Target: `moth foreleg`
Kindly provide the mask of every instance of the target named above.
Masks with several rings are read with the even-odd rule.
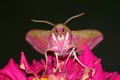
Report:
[[[47,51],[49,51],[49,49],[46,49],[45,52],[46,65],[45,74],[47,72],[48,66],[48,58]],[[59,53],[55,52],[56,64],[56,68],[54,72],[56,72],[57,71],[59,66],[58,63],[59,63],[58,60],[58,54]]]
[[[92,68],[90,68],[82,63],[78,58],[75,51],[74,50],[73,55],[75,59],[79,64],[85,68],[88,68],[94,72],[94,69]]]
[[[56,72],[57,71],[59,66],[58,63],[59,63],[58,60],[58,54],[59,53],[55,52],[56,62],[56,68],[54,72]]]
[[[73,55],[75,60],[82,66],[86,68],[87,66],[82,63],[78,58],[75,51],[74,50]]]
[[[65,72],[66,66],[67,64],[69,59],[72,55],[76,48],[76,47],[77,46],[73,45],[70,46],[74,46],[73,47],[68,56],[65,62],[64,70]]]

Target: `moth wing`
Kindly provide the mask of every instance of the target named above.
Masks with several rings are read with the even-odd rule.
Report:
[[[29,44],[32,45],[33,48],[37,51],[43,54],[44,54],[45,50],[47,47],[48,43],[48,39],[50,32],[49,30],[32,30],[28,32],[26,36],[26,39]]]
[[[72,41],[76,46],[76,48],[77,46],[76,51],[79,52],[83,50],[83,46],[86,45],[88,45],[89,48],[92,49],[99,43],[101,43],[99,42],[103,40],[103,36],[101,32],[97,30],[79,30],[77,31],[72,31],[73,38]]]

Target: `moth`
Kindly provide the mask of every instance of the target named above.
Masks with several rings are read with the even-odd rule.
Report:
[[[79,63],[84,67],[88,67],[82,63],[77,57],[77,53],[76,55],[77,52],[79,56],[80,55],[83,49],[84,44],[85,45],[88,45],[89,48],[92,49],[103,39],[103,36],[101,32],[97,30],[90,29],[86,30],[81,30],[71,31],[66,24],[73,19],[74,19],[83,15],[85,13],[82,13],[71,17],[64,22],[65,23],[59,24],[54,24],[48,21],[44,20],[31,20],[34,22],[46,23],[53,26],[54,27],[50,30],[41,30],[35,29],[37,30],[31,30],[27,33],[26,38],[27,41],[32,45],[35,50],[44,55],[45,55],[46,61],[46,66],[47,68],[48,60],[48,54],[47,56],[48,51],[52,51],[54,55],[56,58],[57,65],[56,68],[57,71],[58,67],[58,62],[59,58],[66,58],[65,64],[67,64],[67,63],[69,59],[69,58],[73,56],[76,61],[78,61],[78,63]]]

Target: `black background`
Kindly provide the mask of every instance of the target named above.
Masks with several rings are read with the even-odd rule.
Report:
[[[104,69],[108,71],[116,71],[120,72],[120,35],[120,31],[119,26],[120,28],[120,24],[119,15],[120,17],[119,11],[120,11],[119,7],[119,2],[118,2],[114,0],[105,0],[107,1],[101,0],[92,1],[90,0],[89,1],[83,0],[58,0],[60,1],[54,0],[27,0],[11,0],[7,1],[8,0],[0,2],[0,38],[0,67],[1,67],[5,66],[11,57],[17,62],[19,62],[20,56],[20,52],[23,51],[25,52],[28,59],[31,64],[32,59],[35,58],[39,60],[40,59],[42,55],[41,55],[32,48],[25,40],[25,36],[28,31],[32,29],[51,29],[52,27],[46,24],[34,23],[30,20],[33,19],[44,19],[52,22],[56,24],[59,23],[63,22],[70,17],[74,15],[78,14],[85,11],[85,15],[79,18],[73,20],[68,23],[68,25],[72,30],[87,29],[96,29],[100,30],[103,34],[104,36],[104,40],[97,46],[93,49],[94,54],[100,58],[102,59],[102,64]]]

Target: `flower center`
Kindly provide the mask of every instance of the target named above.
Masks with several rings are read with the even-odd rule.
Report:
[[[39,78],[33,78],[33,80],[48,80],[48,78],[43,78],[37,79]]]

